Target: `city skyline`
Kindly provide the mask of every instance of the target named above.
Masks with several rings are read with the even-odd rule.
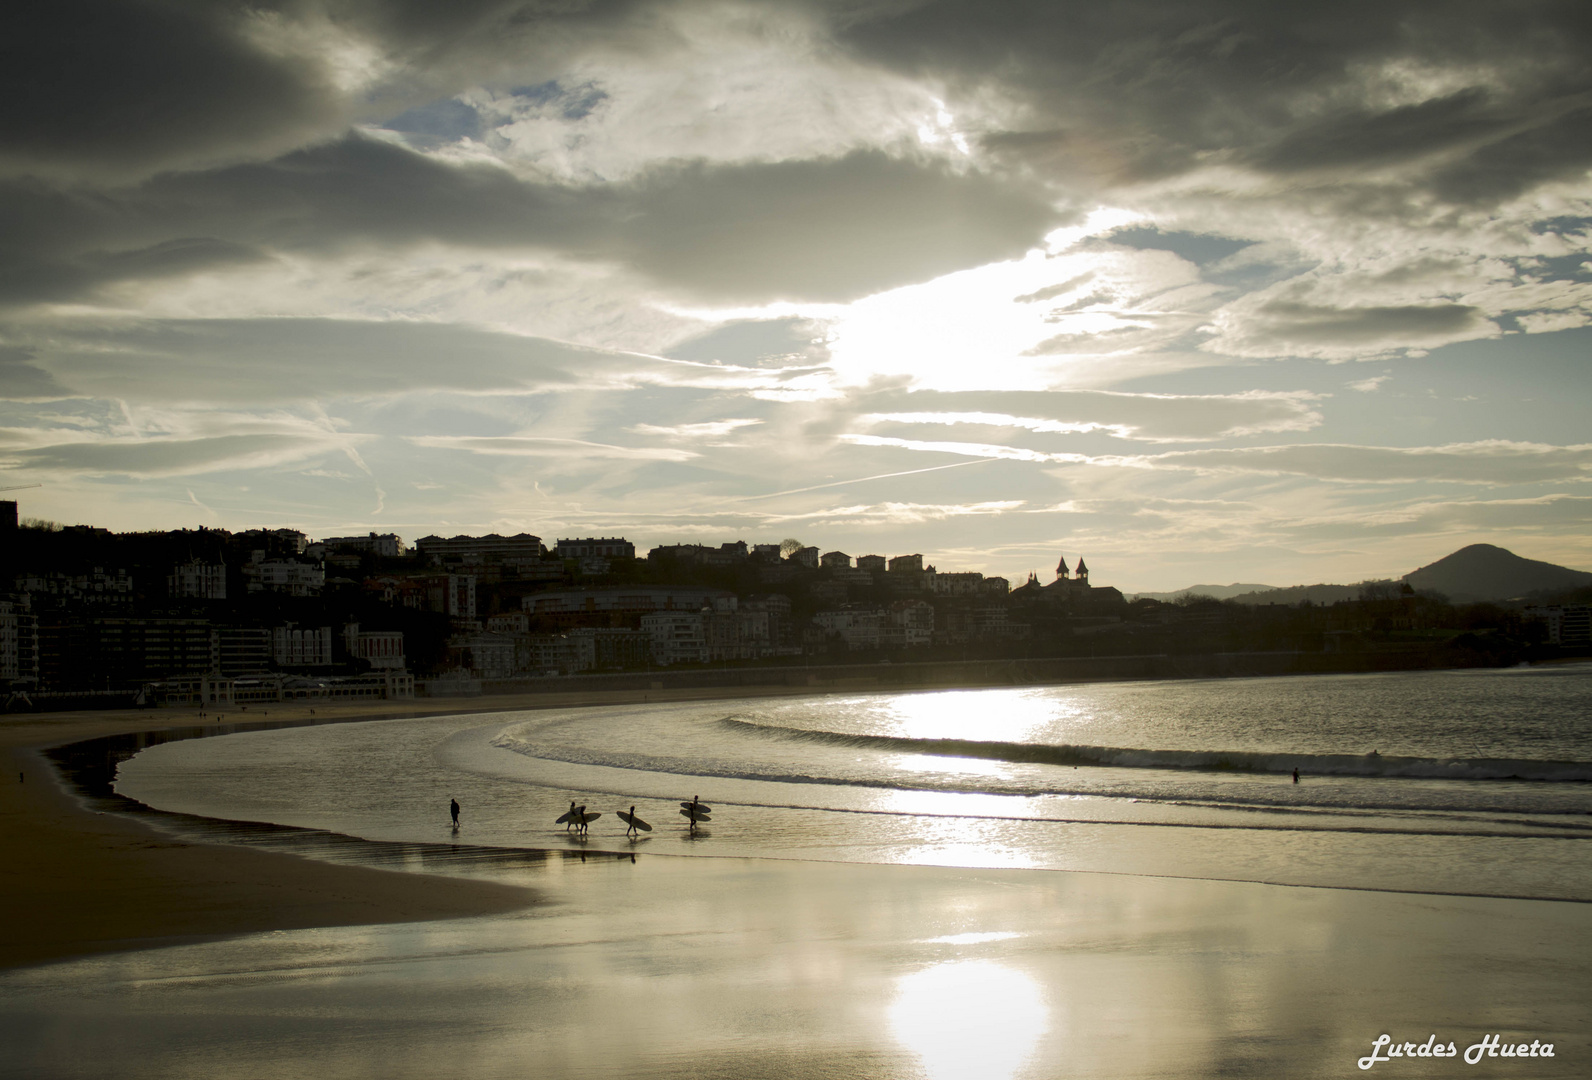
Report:
[[[852,554],[922,551],[943,569],[1046,580],[1063,552],[1129,593],[1236,580],[1284,585],[1400,576],[1477,541],[1564,566],[1592,568],[1587,352],[1592,336],[1592,200],[1587,27],[1567,5],[1346,5],[1310,18],[1206,1],[1133,6],[886,4],[305,5],[252,9],[66,4],[28,13],[5,82],[0,325],[0,461],[24,515],[115,529],[292,527],[310,534],[625,536],[638,546],[795,538]]]

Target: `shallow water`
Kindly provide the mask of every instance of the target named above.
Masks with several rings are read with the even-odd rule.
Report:
[[[1115,872],[1424,892],[1592,900],[1592,665],[1552,669],[1220,680],[748,700],[514,713],[257,732],[157,746],[122,764],[117,791],[163,810],[320,829],[374,840],[705,855]],[[603,813],[583,841],[553,822],[573,801]],[[692,835],[678,805],[698,795],[715,809],[710,823]],[[633,805],[655,830],[629,841],[613,812]],[[464,827],[453,835],[445,811],[450,797],[464,804]]]

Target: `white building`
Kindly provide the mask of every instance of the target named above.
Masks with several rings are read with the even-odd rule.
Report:
[[[703,612],[699,611],[655,611],[642,616],[640,620],[641,629],[650,635],[652,661],[662,667],[682,663],[700,663],[708,661],[707,627]]]
[[[271,591],[282,592],[294,596],[311,596],[320,594],[325,582],[324,568],[312,564],[289,561],[273,561],[260,558],[244,567],[243,572],[248,583],[246,588],[250,592]]]
[[[562,559],[570,559],[601,558],[606,559],[635,557],[634,544],[620,537],[608,538],[599,538],[561,539],[556,542],[555,550],[558,557]]]
[[[1548,644],[1561,645],[1592,643],[1592,605],[1549,605],[1526,607],[1522,613],[1528,619],[1540,620],[1546,624],[1548,632]]]
[[[327,549],[340,549],[345,551],[368,552],[379,556],[395,558],[404,556],[409,553],[401,538],[395,534],[377,534],[372,532],[365,536],[329,537],[319,542]]]
[[[226,598],[226,568],[224,564],[209,564],[193,561],[175,566],[167,578],[168,592],[171,597],[177,599],[193,598],[222,600]]]

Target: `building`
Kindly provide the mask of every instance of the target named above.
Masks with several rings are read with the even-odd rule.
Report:
[[[333,665],[333,633],[331,627],[298,629],[291,623],[286,626],[271,628],[272,660],[278,668],[296,668],[329,667]]]
[[[886,611],[885,632],[882,643],[894,647],[914,648],[932,645],[935,622],[934,607],[925,601],[912,599],[893,602]]]
[[[747,545],[742,541],[724,543],[716,548],[704,545],[687,544],[675,545],[662,545],[649,550],[648,562],[671,560],[682,563],[706,566],[729,567],[745,562],[749,556]]]
[[[293,561],[276,561],[264,559],[262,552],[255,552],[255,556],[261,556],[243,567],[247,591],[251,593],[266,591],[278,592],[293,596],[318,596],[325,584],[325,572],[323,568],[312,564]]]
[[[560,539],[556,542],[555,551],[558,558],[569,559],[602,558],[606,559],[623,558],[634,559],[635,549],[632,543],[622,538],[605,538]]]
[[[881,629],[885,624],[885,611],[875,608],[844,608],[820,611],[813,616],[813,624],[823,630],[825,634],[839,636],[851,651],[878,649],[881,641]]]
[[[982,574],[977,572],[961,573],[941,573],[925,574],[925,583],[929,592],[937,597],[968,597],[980,595],[986,591],[985,580]]]
[[[444,614],[456,620],[474,620],[476,616],[476,577],[469,574],[432,574],[395,581],[395,590],[399,602],[410,608]]]
[[[820,556],[818,547],[804,547],[791,552],[787,560],[790,564],[811,569],[818,569]]]
[[[208,704],[249,705],[291,701],[389,700],[412,699],[415,695],[415,679],[409,672],[388,669],[351,676],[265,674],[234,679],[212,678],[205,683],[205,693],[225,696],[212,698]]]
[[[922,554],[896,556],[888,561],[888,572],[893,573],[920,573],[924,571]]]
[[[344,627],[344,645],[351,658],[368,663],[372,669],[403,669],[407,666],[404,650],[404,637],[402,631],[366,631],[361,629],[358,623],[351,623]]]
[[[0,681],[16,685],[35,685],[40,677],[38,621],[31,611],[27,595],[23,594],[15,599],[0,600]]]
[[[852,564],[851,557],[844,552],[832,551],[822,555],[819,560],[819,565],[826,569],[850,569]]]
[[[483,631],[453,636],[448,643],[448,656],[451,665],[468,672],[476,679],[511,679],[517,671],[516,642],[512,636]]]
[[[706,621],[702,611],[668,610],[651,612],[640,618],[640,629],[649,635],[651,661],[661,667],[684,663],[704,663],[709,659]]]
[[[548,551],[538,537],[523,533],[505,537],[494,533],[479,537],[460,535],[448,538],[432,535],[417,540],[417,551],[427,560],[434,563],[453,562],[474,563],[516,561],[541,561]]]
[[[566,636],[581,643],[582,655],[587,656],[585,643],[589,643],[591,662],[589,667],[580,670],[616,670],[642,667],[651,662],[651,633],[639,629],[584,627],[570,630]]]
[[[103,689],[129,689],[177,675],[210,673],[219,669],[219,636],[206,618],[103,616],[55,612],[40,618],[38,626],[41,688],[53,690]]]
[[[657,586],[578,590],[554,590],[531,594],[522,598],[522,610],[544,628],[567,629],[579,626],[598,626],[640,628],[642,616],[653,612],[668,611],[698,612],[705,606],[715,610],[734,610],[738,601],[734,593],[719,589],[685,586]]]
[[[226,566],[220,563],[208,564],[196,560],[175,566],[167,578],[168,594],[174,599],[226,600]]]
[[[270,629],[259,627],[224,627],[217,628],[218,642],[218,670],[223,676],[232,677],[265,673],[270,669],[273,656],[272,637]]]
[[[858,556],[857,563],[857,569],[873,572],[886,572],[887,564],[885,557],[877,555]]]
[[[378,534],[371,532],[365,536],[329,537],[320,542],[327,550],[338,550],[349,552],[368,553],[387,558],[399,558],[408,554],[408,550],[399,536],[395,534]]]
[[[1521,614],[1526,618],[1544,622],[1547,628],[1547,643],[1554,645],[1583,645],[1592,643],[1592,605],[1550,605],[1526,607]]]

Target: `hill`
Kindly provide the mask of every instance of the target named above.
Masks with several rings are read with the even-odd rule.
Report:
[[[1419,591],[1443,593],[1456,603],[1506,600],[1542,591],[1561,591],[1592,585],[1592,574],[1541,561],[1522,558],[1505,549],[1490,544],[1476,544],[1468,546],[1404,576],[1403,580]]]
[[[1229,585],[1197,585],[1171,592],[1141,592],[1131,595],[1128,599],[1151,599],[1163,602],[1172,602],[1188,595],[1197,595],[1208,596],[1220,600],[1224,600],[1248,593],[1273,590],[1277,587],[1261,584],[1234,583]]]
[[[1362,585],[1315,584],[1307,586],[1297,586],[1245,593],[1231,598],[1239,603],[1252,606],[1272,604],[1297,605],[1307,600],[1314,604],[1320,605],[1359,599]]]

